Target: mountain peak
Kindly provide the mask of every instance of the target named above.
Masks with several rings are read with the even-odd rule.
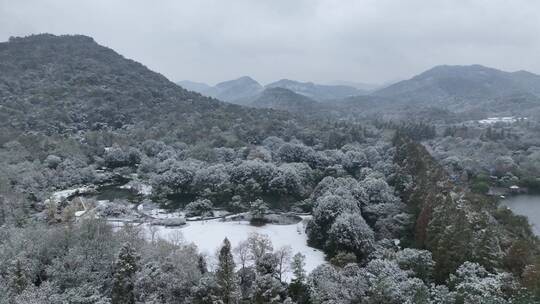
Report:
[[[187,113],[192,113],[206,109],[216,109],[228,106],[218,102],[187,91],[179,87],[160,74],[150,70],[143,65],[120,55],[114,51],[95,42],[92,38],[80,35],[57,36],[49,34],[43,34],[19,38],[12,38],[7,42],[0,43],[0,61],[3,67],[0,76],[0,96],[9,97],[0,99],[0,106],[4,109],[17,109],[17,111],[2,110],[10,116],[3,115],[0,121],[0,126],[13,125],[25,130],[46,129],[50,132],[68,133],[73,131],[105,128],[118,128],[146,121],[151,117],[162,117],[171,113],[181,114],[178,109],[182,109]]]
[[[315,84],[312,82],[305,82],[297,81],[289,79],[284,78],[272,83],[268,84],[267,87],[274,87],[282,85],[305,85],[312,86]]]
[[[214,87],[229,87],[233,85],[250,85],[262,87],[257,81],[252,78],[248,76],[243,76],[241,77],[236,79],[225,81],[219,83]]]
[[[263,87],[256,81],[252,78],[248,76],[244,76],[239,78],[232,80],[222,82],[213,87],[208,93],[213,96],[220,99],[230,102],[237,103],[242,103],[244,99],[254,96],[262,91]]]
[[[525,72],[511,73],[477,64],[473,65],[442,65],[434,67],[408,80],[402,81],[373,93],[379,96],[392,98],[401,101],[415,103],[415,105],[434,106],[439,106],[447,108],[461,108],[465,105],[479,105],[484,102],[505,99],[515,96],[540,96],[540,76]]]
[[[471,65],[439,65],[432,68],[414,77],[414,78],[431,77],[435,76],[436,77],[446,76],[457,77],[461,77],[469,75],[477,74],[494,73],[503,73],[502,71],[492,68],[477,64]]]
[[[314,100],[301,94],[298,94],[291,90],[280,87],[272,87],[264,89],[251,103],[252,106],[262,108],[269,108],[287,111],[294,113],[302,113],[314,111],[318,107],[318,103]]]
[[[341,85],[321,85],[310,82],[301,82],[288,79],[283,79],[266,85],[266,88],[277,88],[275,87],[285,88],[298,94],[306,96],[312,99],[321,101],[324,100],[330,100],[339,99],[356,95],[363,95],[365,92],[354,87]]]
[[[88,36],[82,35],[57,35],[46,33],[36,34],[21,37],[13,36],[9,38],[8,43],[14,44],[23,43],[44,43],[51,42],[60,43],[58,42],[65,43],[89,43],[93,44],[98,45],[93,38]]]
[[[201,93],[201,94],[206,91],[210,90],[211,88],[208,84],[200,82],[196,82],[187,80],[185,80],[177,82],[178,85],[188,90]]]

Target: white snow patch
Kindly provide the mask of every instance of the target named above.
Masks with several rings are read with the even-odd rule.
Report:
[[[156,219],[165,219],[172,218],[185,217],[185,213],[177,211],[173,212],[169,212],[168,210],[162,209],[153,209],[149,211],[145,211],[144,208],[142,212]]]
[[[87,186],[83,186],[83,187],[71,189],[63,190],[55,192],[51,195],[50,200],[54,203],[59,203],[73,196],[78,194],[82,194],[90,192],[92,188]]]
[[[518,119],[522,119],[526,120],[528,118],[524,117],[522,118],[518,118],[511,116],[509,117],[492,117],[485,119],[479,120],[478,123],[483,124],[493,124],[498,122],[507,123],[514,123],[518,121]]]
[[[306,264],[305,269],[309,273],[319,265],[325,263],[325,256],[323,252],[307,245],[307,237],[305,233],[305,228],[307,216],[304,216],[302,221],[296,224],[290,225],[276,225],[268,224],[261,227],[256,227],[251,225],[245,221],[229,221],[225,222],[218,220],[212,220],[193,222],[188,222],[186,226],[176,228],[168,228],[159,226],[155,236],[170,241],[178,239],[178,232],[181,232],[184,241],[196,244],[200,251],[210,256],[214,256],[217,250],[222,244],[223,240],[227,237],[232,244],[233,248],[243,241],[247,239],[250,233],[254,232],[267,235],[270,238],[275,249],[289,245],[292,249],[293,255],[300,252],[306,256]]]
[[[225,210],[213,210],[212,213],[213,211],[213,216],[216,217],[220,217],[230,215],[231,213]]]
[[[151,195],[152,191],[152,186],[147,184],[142,183],[137,181],[131,181],[126,184],[119,187],[122,189],[127,189],[135,191],[140,195],[144,195],[146,196]]]

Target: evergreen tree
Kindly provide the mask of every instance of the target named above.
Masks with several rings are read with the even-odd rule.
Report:
[[[135,275],[138,269],[137,263],[139,258],[134,249],[129,243],[125,243],[118,254],[117,259],[113,267],[113,283],[111,299],[111,304],[135,304],[134,287]]]
[[[299,252],[293,256],[292,260],[291,265],[292,272],[294,276],[291,281],[289,285],[289,294],[292,299],[297,303],[309,303],[309,288],[306,282],[306,272],[304,268],[306,263],[305,262],[306,256]]]
[[[475,239],[477,243],[475,244],[473,253],[476,261],[481,265],[487,269],[488,271],[492,271],[500,267],[500,263],[502,259],[503,255],[499,242],[499,238],[497,236],[497,232],[492,226],[488,225],[486,227],[475,234]]]
[[[29,284],[29,279],[27,275],[27,272],[21,259],[16,259],[10,266],[8,270],[9,272],[9,277],[8,281],[9,285],[14,292],[18,294],[22,293],[26,288]]]
[[[198,284],[191,289],[192,296],[189,303],[198,304],[222,304],[223,302],[219,298],[220,289],[216,281],[216,278],[210,273],[208,273],[199,280]]]
[[[258,275],[256,279],[254,284],[254,288],[252,298],[252,303],[257,304],[275,304],[282,303],[287,300],[287,292],[286,285],[274,277],[270,274],[265,274],[263,275]]]
[[[221,294],[221,298],[224,304],[231,304],[237,302],[237,286],[235,270],[235,264],[233,256],[231,252],[231,245],[228,239],[226,237],[223,242],[223,245],[219,252],[218,263],[218,268],[216,272],[216,279],[220,289]]]
[[[306,256],[298,251],[293,257],[291,265],[292,271],[294,276],[293,281],[304,282],[306,278],[306,272],[304,268],[306,264],[305,260]]]
[[[268,252],[270,253],[265,253],[256,263],[256,271],[258,275],[270,275],[276,278],[278,278],[277,268],[278,266],[278,260],[277,256],[273,253]]]
[[[200,255],[198,259],[198,267],[202,275],[206,274],[208,272],[206,258],[202,255]]]

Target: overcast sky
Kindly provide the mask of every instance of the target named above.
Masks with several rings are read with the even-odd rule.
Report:
[[[212,83],[248,75],[264,83],[284,78],[320,82],[339,80],[374,83],[407,78],[433,66],[443,64],[481,64],[511,71],[523,69],[540,73],[540,1],[533,0],[288,0],[45,0],[0,0],[0,40],[5,41],[10,37],[46,32],[57,34],[82,34],[91,36],[99,43],[112,48],[126,57],[136,60],[174,81],[186,79]]]

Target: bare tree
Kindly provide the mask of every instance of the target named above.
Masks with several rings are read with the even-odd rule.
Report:
[[[176,229],[170,234],[169,239],[169,240],[173,245],[178,246],[183,243],[184,243],[184,239],[183,235],[181,231],[177,229]]]
[[[242,241],[234,248],[233,252],[238,260],[242,270],[243,270],[247,267],[246,266],[250,259],[250,250],[249,245],[247,241]]]
[[[256,233],[254,232],[249,235],[247,242],[251,257],[255,264],[256,264],[264,254],[273,251],[273,246],[271,241],[267,235]]]
[[[148,227],[148,231],[150,234],[151,239],[151,243],[155,243],[155,237],[158,231],[159,231],[159,227],[156,225],[149,225]]]
[[[277,259],[278,264],[277,265],[277,272],[279,280],[282,281],[283,275],[290,270],[290,264],[292,256],[292,248],[288,245],[281,247],[274,253]]]

